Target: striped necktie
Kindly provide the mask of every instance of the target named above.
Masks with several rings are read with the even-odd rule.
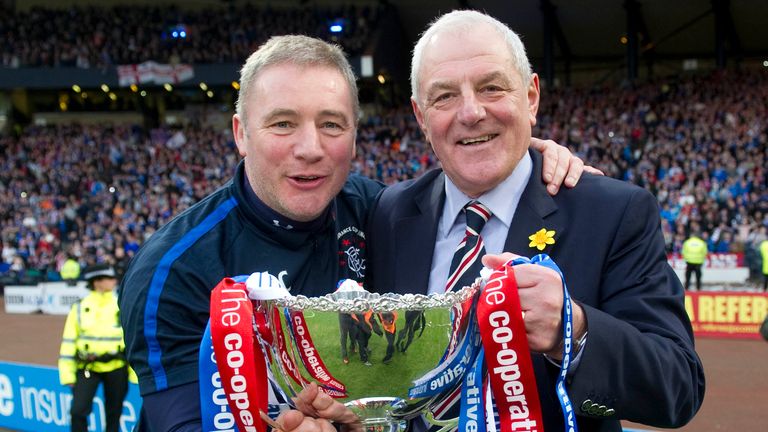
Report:
[[[446,291],[458,290],[473,283],[478,276],[482,267],[481,258],[485,253],[483,241],[480,234],[485,224],[492,215],[491,211],[484,205],[477,201],[471,201],[464,208],[467,224],[464,238],[458,246],[451,263],[448,281],[446,285]],[[461,390],[459,386],[437,406],[433,410],[435,418],[441,420],[455,418],[459,416]],[[431,426],[427,429],[431,432],[439,431],[441,427]]]
[[[481,258],[485,253],[484,246],[480,233],[492,214],[486,206],[477,201],[472,201],[463,208],[466,215],[467,224],[464,237],[462,241],[458,246],[451,263],[448,280],[446,286],[445,291],[457,290],[465,286],[471,285],[478,276],[482,267]]]

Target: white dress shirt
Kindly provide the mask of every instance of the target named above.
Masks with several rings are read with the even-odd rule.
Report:
[[[530,155],[526,152],[510,176],[494,188],[476,199],[490,209],[492,216],[481,231],[486,253],[497,254],[502,252],[515,211],[532,172],[532,161]],[[462,210],[465,205],[474,200],[458,189],[446,175],[445,180],[446,199],[437,229],[437,233],[429,281],[429,293],[441,293],[445,291],[445,287],[449,275],[450,265],[457,247],[464,237],[466,226],[466,217]]]

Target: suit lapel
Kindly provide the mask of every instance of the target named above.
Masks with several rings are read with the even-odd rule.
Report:
[[[411,215],[403,218],[395,222],[396,269],[396,290],[401,293],[427,293],[439,217],[442,212],[445,198],[444,189],[444,176],[441,170],[428,186],[414,196],[412,202],[402,203],[409,206],[412,211]]]
[[[395,222],[395,242],[396,258],[395,291],[399,293],[427,293],[436,236],[437,226],[444,204],[444,174],[440,170],[425,188],[413,196],[412,201],[401,204],[409,206],[409,214]],[[553,245],[549,245],[542,251],[530,246],[529,236],[543,228],[556,231],[555,241],[561,236],[565,227],[564,223],[551,216],[558,210],[554,200],[548,193],[542,179],[542,159],[539,152],[529,150],[533,163],[531,176],[521,198],[512,221],[505,244],[504,251],[530,257],[540,253],[549,253]]]
[[[511,252],[527,257],[531,257],[540,253],[548,253],[553,245],[549,245],[541,251],[534,247],[529,246],[530,242],[529,237],[541,229],[555,230],[555,241],[562,235],[562,230],[566,227],[555,219],[549,216],[556,212],[557,206],[554,200],[548,193],[542,180],[542,158],[539,152],[529,150],[533,161],[533,166],[531,176],[521,198],[512,221],[505,244],[504,251]]]

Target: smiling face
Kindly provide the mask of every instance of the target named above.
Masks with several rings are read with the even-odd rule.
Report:
[[[239,153],[245,157],[245,171],[250,184],[257,196],[272,209],[293,220],[310,221],[320,216],[342,187],[347,178],[355,150],[355,125],[352,96],[349,87],[342,74],[334,68],[321,66],[303,66],[287,63],[266,67],[258,73],[247,101],[247,120],[233,115],[233,129]]]
[[[511,173],[529,146],[532,126],[535,125],[539,98],[539,78],[534,74],[530,83],[524,83],[514,67],[509,49],[501,35],[486,23],[466,32],[437,31],[426,43],[421,61],[418,88],[419,99],[411,102],[417,119],[447,175],[461,191],[471,197],[477,197],[495,187]]]

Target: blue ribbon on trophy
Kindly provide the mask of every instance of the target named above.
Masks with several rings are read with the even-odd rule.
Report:
[[[418,398],[434,396],[443,393],[447,389],[452,387],[463,377],[465,372],[472,364],[481,346],[481,341],[475,325],[470,321],[472,331],[467,331],[459,344],[458,348],[451,353],[439,366],[420,378],[414,381],[413,385],[409,390],[408,394],[410,398]],[[472,314],[471,321],[474,315]]]
[[[562,280],[564,301],[562,322],[563,330],[563,354],[560,369],[556,383],[556,390],[563,414],[566,432],[578,432],[578,427],[575,418],[574,410],[566,389],[566,379],[570,365],[573,359],[573,329],[572,302],[567,287],[564,275],[555,262],[546,254],[539,254],[531,258],[520,257],[513,260],[509,265],[528,264],[540,265],[551,269],[557,272]]]
[[[464,377],[461,395],[461,410],[459,419],[458,430],[463,431],[471,430],[477,432],[486,432],[485,404],[485,386],[483,385],[485,374],[484,350],[481,347],[475,358],[472,368],[468,370]]]

